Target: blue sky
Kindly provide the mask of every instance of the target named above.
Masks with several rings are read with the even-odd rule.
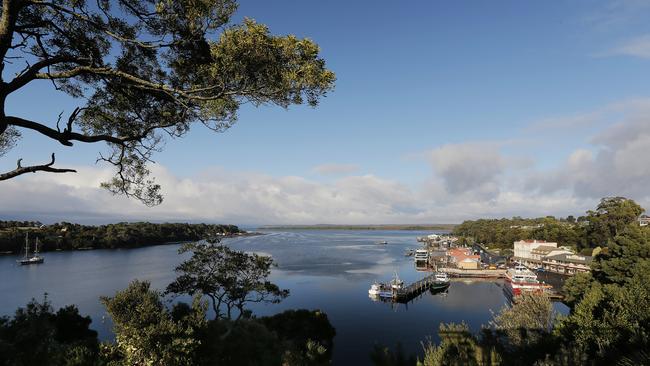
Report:
[[[337,74],[336,89],[315,108],[243,107],[237,124],[222,135],[197,127],[185,138],[168,142],[165,151],[154,157],[176,193],[176,184],[218,182],[224,175],[237,178],[238,191],[242,204],[233,196],[230,208],[239,213],[182,210],[167,203],[150,211],[125,202],[133,210],[104,213],[106,218],[138,218],[228,220],[262,223],[309,223],[343,221],[363,223],[455,221],[480,216],[534,215],[578,213],[594,206],[603,194],[625,194],[645,203],[650,201],[642,187],[650,178],[634,166],[620,165],[631,152],[624,149],[634,146],[644,152],[647,122],[639,121],[650,108],[650,2],[629,0],[607,1],[415,1],[404,3],[381,1],[241,1],[236,20],[246,16],[268,25],[273,33],[309,37],[318,43],[329,68]],[[34,134],[25,133],[20,145],[0,160],[2,171],[11,168],[18,156],[35,163],[45,160],[55,150],[61,164],[87,167],[91,176],[98,174],[94,159],[103,146],[93,145],[64,149]],[[52,93],[47,83],[37,84],[10,100],[8,109],[17,115],[52,121],[61,110],[72,111],[73,101]],[[250,180],[261,174],[279,187],[281,202],[288,197],[297,201],[288,208],[248,202],[258,192]],[[358,197],[349,190],[372,191],[374,186],[368,179],[399,188],[387,189],[351,207],[331,197]],[[88,189],[93,200],[106,194],[85,186],[81,173],[76,178],[38,177],[75,190]],[[320,214],[309,205],[315,188],[327,191],[320,204],[330,207]],[[593,181],[600,173],[616,168],[620,179],[595,187]],[[637,139],[618,142],[606,140],[622,124]],[[295,177],[311,188],[305,192],[278,182]],[[0,209],[0,215],[33,214],[16,207]],[[100,212],[88,200],[78,212]],[[303,217],[287,214],[289,210],[305,210]],[[210,194],[205,186],[196,191]],[[240,209],[250,203],[250,211]]]

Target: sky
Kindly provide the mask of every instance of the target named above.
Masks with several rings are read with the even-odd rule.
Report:
[[[0,171],[12,170],[18,157],[31,164],[45,162],[56,151],[58,166],[77,168],[78,174],[54,175],[39,173],[0,183],[0,219],[38,219],[45,222],[70,221],[97,223],[127,220],[224,222],[245,225],[272,224],[311,224],[454,223],[484,217],[581,215],[605,196],[626,196],[650,208],[650,22],[650,0],[492,1],[354,1],[242,0],[234,21],[249,17],[269,26],[272,33],[308,37],[318,43],[328,68],[337,74],[336,88],[315,108],[296,106],[288,108],[243,106],[237,124],[219,135],[197,125],[185,138],[167,141],[163,152],[156,154],[151,168],[166,197],[161,205],[151,208],[124,197],[115,197],[98,186],[112,175],[109,167],[94,162],[105,146],[97,144],[63,147],[31,132],[25,132],[17,147],[0,159]],[[7,101],[8,113],[43,121],[55,121],[59,112],[71,112],[76,102],[52,90],[48,83],[34,83]]]

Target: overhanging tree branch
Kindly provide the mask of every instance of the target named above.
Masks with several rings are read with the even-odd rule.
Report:
[[[18,159],[17,164],[17,168],[9,172],[0,174],[0,181],[6,180],[22,175],[22,174],[40,172],[38,171],[53,173],[62,173],[77,172],[73,169],[68,169],[54,168],[53,166],[55,162],[55,155],[56,154],[52,153],[51,158],[51,162],[47,164],[42,165],[30,166],[23,167],[21,164],[22,159]]]
[[[319,56],[318,46],[310,40],[289,36],[273,36],[267,27],[249,19],[237,26],[229,23],[237,7],[236,0],[214,0],[203,2],[172,0],[162,2],[133,0],[102,1],[97,3],[42,0],[0,0],[2,4],[0,27],[0,76],[4,66],[10,63],[27,66],[15,70],[16,76],[6,82],[0,81],[0,141],[4,140],[3,151],[15,146],[16,138],[9,139],[7,130],[19,134],[21,129],[33,130],[70,148],[77,141],[87,143],[105,142],[110,153],[100,155],[99,161],[110,163],[116,171],[114,177],[101,185],[112,192],[134,197],[150,205],[161,202],[160,188],[149,175],[152,154],[159,149],[164,137],[183,137],[197,122],[221,133],[236,122],[239,108],[246,103],[256,105],[269,104],[286,108],[293,104],[308,104],[313,106],[332,89],[335,77]],[[6,99],[10,94],[24,89],[31,81],[50,80],[55,91],[65,93],[81,102],[65,123],[54,114],[52,120],[34,121],[19,115],[6,116]],[[5,180],[15,176],[18,171],[34,171],[20,166],[15,172],[4,174]],[[39,171],[54,171],[53,163],[40,166]]]
[[[65,146],[73,146],[72,141],[78,141],[88,143],[102,142],[107,142],[119,145],[122,145],[130,141],[134,141],[144,138],[142,134],[122,138],[104,134],[100,135],[86,135],[70,131],[71,124],[70,122],[64,131],[58,131],[42,124],[21,118],[19,117],[9,116],[4,119],[10,125],[33,130],[53,139],[58,141]]]

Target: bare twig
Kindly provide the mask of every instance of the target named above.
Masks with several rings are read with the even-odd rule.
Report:
[[[51,162],[43,165],[27,166],[24,167],[21,165],[22,159],[18,159],[16,169],[12,170],[12,171],[0,174],[0,181],[10,179],[26,173],[34,173],[40,171],[54,173],[61,173],[76,172],[76,170],[70,169],[66,169],[54,168],[53,166],[55,162],[55,155],[56,154],[52,153],[51,158]]]

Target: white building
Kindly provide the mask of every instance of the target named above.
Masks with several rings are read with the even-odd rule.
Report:
[[[557,248],[559,243],[553,242],[548,242],[541,240],[521,240],[514,242],[514,259],[519,261],[522,260],[533,259],[532,250],[537,248],[541,246]]]
[[[593,257],[589,256],[584,256],[572,254],[561,254],[559,255],[554,255],[543,258],[543,268],[548,271],[562,274],[571,275],[582,272],[590,272],[590,264],[592,261]]]
[[[640,226],[646,226],[650,225],[650,216],[644,215],[643,215],[639,217],[638,221]]]
[[[563,254],[573,254],[572,251],[562,247],[558,248],[552,246],[542,245],[531,250],[531,254],[530,259],[539,262],[536,264],[541,264],[542,260],[546,257],[558,255]]]

